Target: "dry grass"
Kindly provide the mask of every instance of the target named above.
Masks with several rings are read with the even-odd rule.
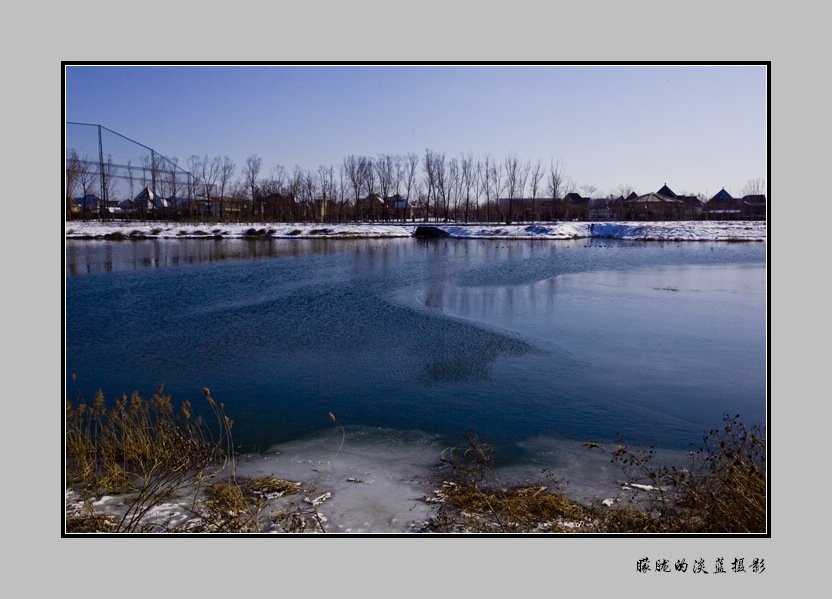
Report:
[[[224,407],[213,400],[208,389],[204,390],[210,412],[217,421],[213,428],[199,416],[193,416],[189,402],[184,402],[177,410],[161,386],[148,401],[133,393],[129,399],[124,395],[117,399],[113,407],[106,406],[102,392],[98,392],[90,405],[82,399],[77,405],[67,401],[65,425],[66,458],[65,481],[68,489],[76,489],[85,497],[107,494],[131,494],[132,501],[119,521],[112,528],[112,532],[134,532],[140,530],[142,521],[151,510],[183,489],[215,476],[230,466],[228,475],[233,478],[232,421],[224,414]]]
[[[65,529],[66,533],[130,533],[153,532],[188,533],[257,533],[266,530],[281,532],[327,531],[318,507],[330,494],[317,492],[317,487],[326,469],[308,486],[268,476],[238,480],[231,432],[232,422],[225,414],[223,404],[215,402],[208,389],[204,389],[211,423],[194,414],[190,404],[184,401],[177,409],[160,386],[148,401],[136,394],[118,397],[112,407],[107,405],[100,390],[89,405],[83,398],[75,403],[67,402],[65,426],[66,459],[65,480],[68,493]],[[107,504],[112,513],[95,512],[92,501],[105,495],[118,497],[118,502]],[[329,418],[341,428],[342,438],[333,459],[337,459],[345,440],[345,430],[330,412]],[[298,498],[280,501],[289,496]]]
[[[546,486],[526,486],[511,488],[504,487],[497,476],[492,448],[479,440],[475,433],[463,435],[465,441],[463,445],[445,450],[441,460],[450,470],[440,490],[436,491],[433,501],[437,506],[436,514],[429,521],[426,528],[429,532],[495,532],[502,533],[555,532],[580,532],[592,526],[592,512],[570,501],[562,494],[550,491]]]
[[[746,427],[738,416],[730,417],[725,415],[723,430],[713,429],[703,440],[703,446],[691,454],[690,468],[653,467],[654,451],[636,452],[622,444],[612,449],[612,461],[622,468],[630,481],[641,485],[628,504],[609,509],[596,506],[581,506],[570,501],[562,494],[543,486],[504,488],[497,477],[491,449],[474,435],[464,435],[465,445],[447,450],[442,460],[450,467],[450,474],[432,499],[438,507],[427,527],[428,532],[493,532],[508,533],[553,532],[627,533],[762,534],[767,530],[766,472],[766,440],[759,427]],[[602,447],[591,443],[587,447]]]
[[[332,495],[318,490],[319,482],[344,445],[345,431],[332,414],[328,416],[341,430],[341,441],[332,459],[313,482],[305,486],[270,476],[237,480],[231,428],[233,423],[205,388],[210,424],[194,414],[188,401],[175,408],[161,386],[148,401],[136,394],[117,398],[114,406],[107,406],[100,391],[91,402],[66,403],[66,488],[82,498],[81,508],[67,508],[66,533],[190,532],[201,533],[326,532],[326,520],[318,507]],[[641,483],[630,504],[613,508],[579,505],[545,484],[506,488],[497,476],[492,448],[472,434],[464,435],[464,444],[445,450],[440,459],[447,473],[431,501],[435,504],[434,513],[424,527],[425,532],[522,533],[765,533],[767,524],[766,439],[758,427],[746,427],[737,416],[724,418],[724,429],[710,431],[697,451],[692,451],[689,468],[654,467],[654,451],[636,452],[623,444],[609,449],[613,460],[632,483]],[[124,498],[118,516],[95,512],[91,499],[107,494]],[[160,523],[150,516],[155,508],[173,503],[188,516],[176,524]],[[589,442],[587,448],[605,448]]]

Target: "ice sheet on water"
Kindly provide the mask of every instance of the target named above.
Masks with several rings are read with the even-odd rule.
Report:
[[[332,495],[321,502],[318,510],[326,519],[327,533],[409,533],[412,524],[418,525],[426,520],[431,507],[423,498],[432,494],[431,475],[440,464],[439,459],[442,449],[435,436],[422,433],[373,428],[357,428],[347,431],[343,444],[340,430],[275,446],[262,454],[241,456],[238,466],[238,476],[253,477],[269,476],[300,483],[312,501],[326,492]]]
[[[343,437],[339,427],[320,434],[277,445],[260,454],[243,454],[238,457],[236,473],[238,481],[266,476],[298,483],[303,491],[283,497],[286,506],[299,501],[315,508],[328,534],[400,534],[420,531],[435,507],[434,492],[450,472],[440,460],[445,447],[436,436],[421,432],[365,427],[350,428]],[[498,466],[495,476],[503,486],[525,485],[546,486],[553,491],[560,491],[573,501],[600,506],[630,499],[639,485],[623,486],[624,473],[610,461],[612,446],[603,449],[576,441],[537,436],[518,443],[521,457],[508,465]],[[180,507],[189,501],[184,497],[158,506],[147,517],[171,527],[184,524],[192,515]],[[101,497],[95,505],[103,513],[118,516],[127,502],[126,497]],[[68,512],[83,513],[81,499],[67,491]],[[683,460],[683,452],[662,455],[664,460]],[[281,506],[279,502],[270,504],[269,511]]]
[[[425,433],[375,428],[356,428],[348,431],[340,452],[341,434],[332,432],[275,446],[263,454],[242,456],[238,473],[253,477],[268,475],[301,483],[313,499],[325,493],[332,494],[320,504],[319,511],[326,519],[325,525],[328,533],[400,533],[416,531],[430,516],[432,505],[428,499],[441,484],[442,476],[451,474],[439,460],[445,447],[435,437]],[[496,477],[503,486],[543,485],[554,491],[561,491],[573,501],[600,506],[608,499],[627,500],[633,495],[632,489],[621,484],[626,478],[622,470],[611,461],[612,446],[602,449],[586,445],[580,441],[537,436],[518,443],[521,457],[510,464],[496,467]],[[663,463],[675,461],[682,463],[687,452],[668,452],[661,455]]]

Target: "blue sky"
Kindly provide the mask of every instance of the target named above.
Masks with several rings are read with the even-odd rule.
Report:
[[[451,157],[471,152],[476,160],[488,155],[500,161],[510,155],[546,165],[558,159],[577,186],[594,185],[602,196],[626,184],[641,193],[658,190],[665,183],[678,193],[701,193],[710,197],[724,187],[736,196],[750,179],[768,178],[767,69],[759,65],[396,65],[147,65],[74,65],[65,67],[65,120],[98,124],[184,163],[191,154],[231,157],[240,173],[247,157],[256,154],[263,159],[262,175],[278,164],[291,171],[296,165],[316,171],[320,165],[339,165],[345,156],[414,153],[423,157],[427,147]],[[67,129],[67,145],[73,145],[75,128]]]

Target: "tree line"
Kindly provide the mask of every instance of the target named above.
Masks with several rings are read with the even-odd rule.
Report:
[[[588,200],[599,192],[593,185],[578,185],[566,172],[562,160],[540,161],[522,160],[512,153],[500,160],[488,155],[476,159],[471,152],[449,156],[428,148],[422,156],[415,154],[348,155],[337,165],[320,165],[315,171],[295,165],[291,171],[278,164],[266,172],[262,158],[253,153],[239,166],[227,156],[192,155],[181,167],[178,159],[151,154],[136,165],[116,165],[109,155],[107,161],[80,156],[71,148],[66,159],[66,218],[131,218],[142,219],[289,222],[424,221],[464,222],[579,219],[588,218]],[[619,185],[607,198],[626,197],[634,191],[630,185]],[[136,197],[140,190],[150,190],[151,197]]]

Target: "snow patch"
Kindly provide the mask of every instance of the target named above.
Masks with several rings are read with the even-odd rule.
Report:
[[[562,240],[585,238],[605,238],[636,241],[764,241],[768,238],[766,221],[666,221],[662,222],[582,222],[528,223],[511,225],[483,223],[463,224],[444,224],[424,223],[443,231],[453,238],[464,239],[539,239]],[[389,238],[413,237],[417,224],[354,223],[350,224],[290,223],[225,223],[221,225],[205,223],[123,222],[70,221],[65,223],[65,237],[86,239],[127,238]]]

